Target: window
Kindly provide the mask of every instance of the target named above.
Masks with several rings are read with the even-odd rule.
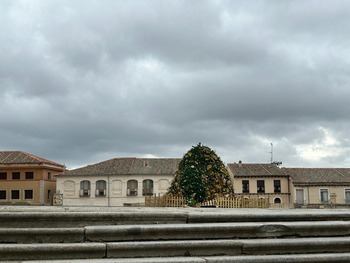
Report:
[[[95,196],[106,196],[106,181],[102,180],[100,180],[96,182],[96,187]]]
[[[51,172],[48,172],[48,180],[51,180]]]
[[[249,193],[249,180],[242,180],[242,193]]]
[[[33,179],[34,177],[34,173],[32,172],[25,172],[25,179]]]
[[[90,181],[84,180],[85,181],[81,181],[80,186],[80,197],[89,197],[91,193],[91,190]]]
[[[279,180],[274,180],[274,193],[281,193],[281,181]]]
[[[278,197],[277,196],[274,200],[275,205],[276,204],[280,204],[281,203],[281,199]]]
[[[18,190],[11,190],[11,199],[14,199],[12,200],[16,199],[20,199],[20,191]]]
[[[299,204],[304,204],[304,190],[302,189],[296,189],[296,203]]]
[[[7,195],[6,190],[0,190],[0,200],[6,200],[7,199]]]
[[[12,172],[12,180],[19,180],[20,178],[20,172]]]
[[[33,199],[33,190],[24,190],[24,199]]]
[[[51,190],[48,190],[47,195],[47,199],[48,201],[51,200]]]
[[[345,202],[346,204],[350,204],[350,189],[345,189]]]
[[[265,193],[265,181],[263,180],[257,180],[257,192],[260,193]]]
[[[328,203],[328,189],[321,189],[320,191],[320,195],[321,203]]]
[[[127,183],[127,196],[137,196],[138,184],[139,183],[135,180],[129,180]]]
[[[153,195],[153,180],[147,179],[148,180],[144,180],[143,183],[143,196],[152,195]]]
[[[5,172],[0,172],[0,180],[7,180],[7,173]]]

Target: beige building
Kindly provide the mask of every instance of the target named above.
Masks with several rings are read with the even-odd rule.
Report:
[[[145,196],[149,195],[166,193],[181,160],[176,158],[117,158],[65,172],[57,176],[57,193],[63,195],[63,205],[72,206],[122,206],[126,204],[137,204],[144,203]]]
[[[23,204],[50,205],[52,202],[52,197],[56,190],[56,180],[55,175],[64,171],[64,165],[27,153],[19,151],[0,151],[0,204]]]
[[[316,205],[333,204],[350,205],[350,168],[281,168],[285,173],[289,175],[293,184],[293,189],[291,193],[292,200],[296,205],[297,207],[303,205]]]
[[[291,184],[288,175],[283,172],[281,168],[274,164],[264,163],[242,163],[241,161],[237,163],[231,163],[227,165],[228,172],[233,179],[234,191],[236,196],[241,195],[245,198],[268,198],[270,204],[291,204]]]

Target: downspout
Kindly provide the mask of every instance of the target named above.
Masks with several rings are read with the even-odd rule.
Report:
[[[291,182],[289,176],[288,177],[288,191],[289,195],[288,197],[289,207],[291,203],[291,199],[290,186]]]
[[[108,173],[108,189],[107,193],[108,207],[110,207],[110,176]]]

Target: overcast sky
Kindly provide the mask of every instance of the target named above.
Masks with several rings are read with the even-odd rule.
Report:
[[[30,0],[24,1],[0,0],[0,150],[22,150],[64,164],[70,169],[118,157],[181,157],[193,146],[200,142],[214,150],[225,163],[242,162],[270,162],[273,143],[273,161],[281,161],[285,167],[350,167],[350,1],[196,1],[186,0],[182,1],[50,0]]]

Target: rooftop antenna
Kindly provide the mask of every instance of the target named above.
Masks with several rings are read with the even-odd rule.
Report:
[[[277,166],[282,164],[282,162],[277,162],[275,161],[274,163],[273,158],[273,143],[269,143],[271,144],[270,158],[270,162],[271,164],[275,164]]]
[[[271,144],[270,159],[270,162],[272,165],[273,161],[273,143],[269,143]]]

